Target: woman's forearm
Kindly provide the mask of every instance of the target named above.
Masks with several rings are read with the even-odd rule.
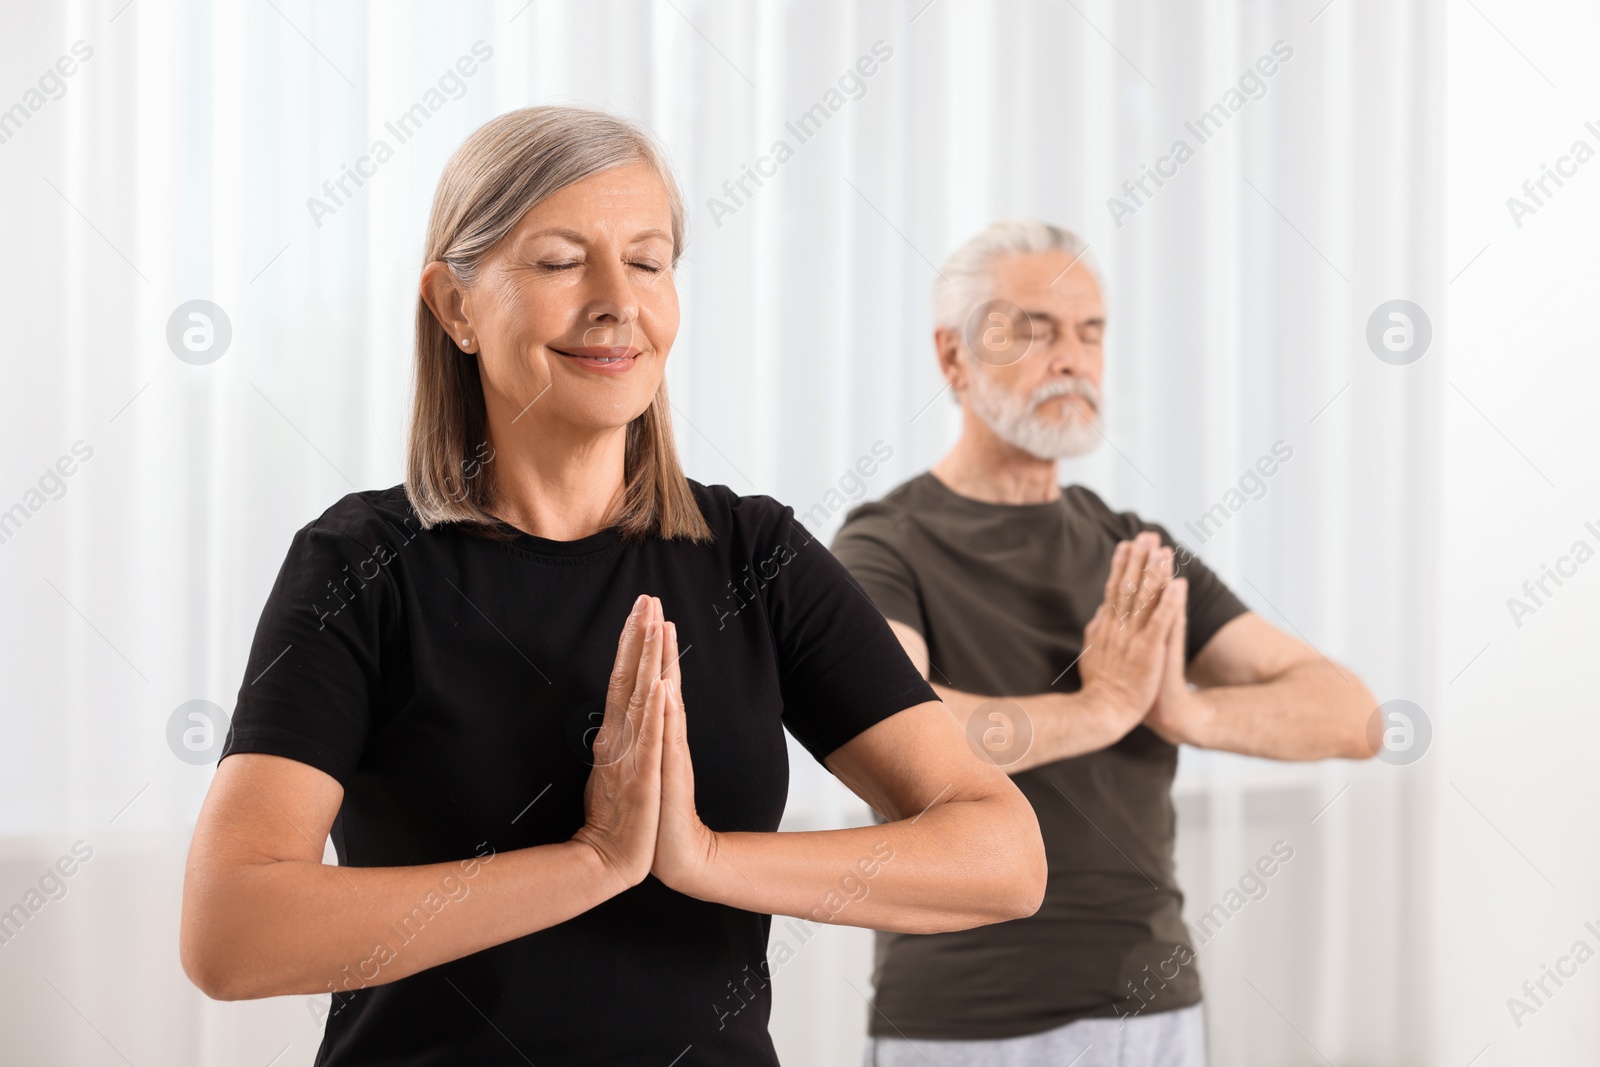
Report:
[[[881,825],[822,831],[717,833],[712,857],[696,884],[681,889],[693,896],[757,912],[794,916],[819,922],[901,932],[926,933],[956,930],[1030,915],[1037,910],[1044,881],[1035,816],[1021,796],[938,802],[921,814]],[[1018,802],[1027,813],[1019,819]]]
[[[437,864],[403,867],[340,867],[301,859],[191,867],[182,938],[183,963],[191,978],[208,996],[227,1000],[291,994],[340,993],[389,982],[567,920],[586,911],[625,888],[588,845],[573,841]]]

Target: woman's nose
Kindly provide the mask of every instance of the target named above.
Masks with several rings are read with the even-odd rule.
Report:
[[[585,312],[585,327],[582,343],[586,346],[603,346],[615,348],[633,347],[635,316],[631,307],[608,299],[592,300]]]
[[[586,321],[598,325],[608,320],[612,322],[632,322],[637,313],[637,299],[625,265],[618,261],[598,266],[589,272],[587,279],[590,283],[589,302],[585,310]]]

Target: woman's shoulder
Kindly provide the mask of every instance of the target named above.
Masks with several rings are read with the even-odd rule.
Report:
[[[388,488],[363,490],[346,494],[302,528],[301,534],[316,532],[351,539],[368,548],[380,543],[391,543],[397,539],[409,541],[424,529],[411,504],[402,483]]]
[[[791,523],[798,526],[793,508],[767,494],[741,494],[724,484],[705,485],[693,479],[688,479],[691,490],[695,496],[707,521],[715,533],[727,533],[764,540],[782,532]]]

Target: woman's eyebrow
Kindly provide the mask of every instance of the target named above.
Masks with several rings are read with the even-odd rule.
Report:
[[[549,228],[524,235],[524,239],[532,239],[545,236],[553,236],[560,237],[578,244],[585,244],[589,241],[583,234],[569,229],[561,228]]]
[[[548,228],[543,230],[533,232],[525,235],[524,239],[532,239],[547,236],[553,236],[562,238],[578,244],[588,244],[590,239],[583,234],[576,231],[564,228]],[[637,243],[648,240],[672,240],[671,235],[665,231],[654,228],[637,233],[628,243]]]

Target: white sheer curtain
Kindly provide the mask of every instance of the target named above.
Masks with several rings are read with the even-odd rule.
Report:
[[[821,511],[830,537],[851,498],[880,494],[936,461],[958,426],[930,353],[929,290],[939,260],[994,217],[1038,214],[1082,231],[1108,282],[1108,446],[1066,473],[1187,538],[1253,608],[1361,674],[1381,700],[1405,698],[1427,708],[1443,751],[1417,763],[1282,765],[1186,751],[1179,782],[1180,875],[1198,919],[1280,840],[1294,855],[1200,950],[1216,1064],[1464,1064],[1514,1061],[1517,1040],[1501,1001],[1582,931],[1578,893],[1595,864],[1567,862],[1532,801],[1492,780],[1505,731],[1446,749],[1445,710],[1479,723],[1516,698],[1517,661],[1492,652],[1458,673],[1503,617],[1498,600],[1579,531],[1580,485],[1596,481],[1570,454],[1551,472],[1571,508],[1541,500],[1542,540],[1512,520],[1531,476],[1505,444],[1562,454],[1531,387],[1512,428],[1504,367],[1481,344],[1494,293],[1549,269],[1495,211],[1582,122],[1559,123],[1486,186],[1461,174],[1491,152],[1472,117],[1446,111],[1447,88],[1514,125],[1516,94],[1545,94],[1513,39],[1578,83],[1583,60],[1557,28],[1467,4],[1368,2],[1008,2],[736,3],[731,0],[339,5],[112,1],[7,7],[0,42],[0,146],[1,291],[9,312],[0,508],[24,506],[1,545],[0,909],[39,889],[42,904],[0,948],[0,1060],[32,1063],[308,1064],[321,1037],[315,999],[212,1005],[186,983],[175,954],[183,853],[211,769],[175,757],[168,728],[186,701],[231,707],[258,612],[292,532],[345,492],[399,481],[415,283],[428,201],[444,158],[487,117],[535,102],[582,102],[641,118],[666,142],[694,213],[681,284],[686,320],[669,370],[679,437],[692,475]],[[786,1063],[853,1063],[865,1021],[870,935],[825,929],[778,974],[773,1028]],[[1432,315],[1434,357],[1394,367],[1368,349],[1367,317],[1388,299],[1410,299]],[[789,826],[861,821],[864,808],[796,747]],[[212,363],[180,360],[168,338],[175,311],[199,299],[221,308],[232,336]],[[1569,991],[1538,1039],[1544,1062],[1570,1061],[1598,1035],[1579,1019],[1596,994]],[[1547,661],[1576,651],[1577,614],[1544,626],[1549,706],[1572,708],[1582,677]],[[1261,495],[1234,509],[1226,492],[1279,441],[1293,451]],[[1551,711],[1537,749],[1580,776],[1582,741]],[[1552,921],[1509,923],[1486,946],[1478,935],[1485,910],[1547,908]],[[1448,373],[1449,311],[1471,325],[1461,377]],[[1563,889],[1535,880],[1507,844],[1525,839]],[[1185,527],[1221,501],[1230,516],[1202,545]],[[849,472],[879,442],[893,455],[861,488]],[[1532,548],[1494,569],[1481,566],[1518,532]],[[1540,216],[1541,241],[1574,244],[1562,220]],[[1534,791],[1592,809],[1592,789]],[[1492,97],[1477,64],[1513,71]],[[1460,274],[1492,227],[1497,251]],[[1551,325],[1547,345],[1577,340]]]

